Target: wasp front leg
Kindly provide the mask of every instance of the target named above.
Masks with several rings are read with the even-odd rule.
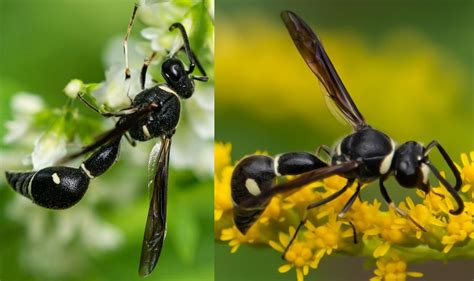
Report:
[[[236,166],[233,173],[231,183],[231,193],[234,205],[234,221],[238,229],[245,234],[265,209],[270,200],[260,202],[256,205],[243,208],[239,207],[240,204],[258,195],[267,190],[271,189],[275,182],[276,176],[293,175],[298,175],[316,169],[327,166],[328,165],[311,153],[303,152],[293,152],[278,155],[274,158],[263,155],[253,155],[243,158]]]

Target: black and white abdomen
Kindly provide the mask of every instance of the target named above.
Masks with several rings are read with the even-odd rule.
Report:
[[[19,171],[9,171],[5,172],[8,183],[15,191],[43,207],[53,209],[63,209],[71,207],[81,200],[88,188],[90,180],[102,174],[112,166],[118,158],[120,146],[120,138],[119,138],[103,146],[95,152],[77,168],[58,166],[44,168],[38,171],[23,172]]]
[[[356,132],[342,139],[335,147],[332,158],[332,164],[338,164],[353,160],[360,160],[362,163],[354,174],[354,177],[356,177],[363,182],[369,182],[374,180],[380,176],[389,172],[391,167],[395,149],[395,144],[393,140],[383,133],[377,130],[367,127]]]
[[[6,177],[9,184],[19,193],[30,199],[35,203],[46,208],[57,209],[62,209],[70,207],[78,202],[84,195],[87,190],[90,178],[81,170],[69,167],[49,167],[35,172],[6,172]]]
[[[129,130],[129,132],[132,138],[139,141],[145,141],[165,135],[172,135],[180,119],[180,110],[181,106],[180,101],[176,93],[169,87],[165,84],[160,84],[149,89],[146,89],[139,93],[133,100],[132,107],[138,107],[152,103],[154,103],[158,105],[157,109],[152,111],[148,119],[141,122]],[[127,117],[123,117],[118,122],[123,122]]]
[[[326,166],[326,164],[314,155],[306,152],[295,152],[278,155],[274,158],[269,156],[261,155],[253,155],[243,158],[236,166],[233,172],[231,183],[231,193],[234,206],[234,221],[238,229],[245,234],[247,231],[258,218],[268,205],[269,201],[261,203],[258,205],[245,208],[238,208],[239,205],[249,199],[259,195],[264,191],[270,189],[274,185],[276,176],[289,175],[297,175],[315,169]]]

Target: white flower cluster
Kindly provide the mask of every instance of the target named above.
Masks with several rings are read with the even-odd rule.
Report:
[[[144,180],[145,174],[129,172],[133,169],[142,169],[152,144],[140,144],[135,148],[123,147],[122,153],[129,161],[126,166],[117,165],[114,169],[127,169],[128,173],[116,173],[113,179],[107,178],[107,184],[114,187],[113,193],[106,189],[99,189],[93,187],[105,185],[103,177],[93,181],[85,199],[71,209],[55,212],[40,208],[21,196],[17,196],[5,206],[6,215],[25,226],[27,238],[22,249],[22,263],[32,272],[57,278],[74,268],[79,273],[81,266],[87,266],[87,258],[82,248],[92,248],[99,252],[113,249],[119,246],[123,239],[120,231],[103,220],[96,211],[98,202],[108,201],[115,204],[122,204],[133,200],[140,189],[131,189],[128,182]],[[98,104],[117,110],[129,106],[132,98],[141,91],[139,80],[140,71],[145,57],[149,56],[152,50],[157,51],[157,56],[150,66],[149,73],[146,78],[146,87],[150,87],[162,78],[154,75],[157,66],[168,53],[172,54],[182,47],[181,37],[178,31],[169,32],[168,27],[175,22],[181,22],[188,32],[194,30],[190,9],[198,1],[176,1],[168,3],[155,3],[159,1],[142,1],[137,17],[149,26],[141,32],[145,40],[140,41],[129,38],[129,60],[132,77],[127,83],[124,78],[125,61],[123,55],[122,43],[123,37],[112,40],[104,54],[104,62],[106,66],[105,80],[96,87],[90,87],[93,96]],[[3,141],[7,144],[11,144],[12,148],[0,152],[0,170],[20,169],[25,165],[33,165],[33,171],[53,165],[68,152],[67,142],[70,138],[66,136],[67,121],[65,111],[47,108],[44,102],[38,95],[27,93],[17,93],[12,100],[13,120],[6,123],[7,133]],[[174,137],[170,159],[172,167],[192,170],[199,176],[209,179],[213,175],[214,101],[214,89],[211,81],[207,83],[197,82],[193,97],[183,102],[180,122]],[[69,82],[63,90],[70,99],[65,109],[69,113],[76,112],[67,108],[79,93],[91,85],[75,79]],[[45,124],[38,125],[39,115],[49,114],[55,123],[51,128],[45,130]],[[202,47],[209,51],[207,62],[213,57],[213,37]],[[214,72],[209,63],[205,67],[208,74]],[[33,153],[23,159],[17,155],[29,155],[34,143]],[[113,123],[108,119],[108,125]],[[126,175],[126,181],[121,175]]]

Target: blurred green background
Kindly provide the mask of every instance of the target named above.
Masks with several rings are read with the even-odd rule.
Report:
[[[78,236],[64,245],[45,236],[32,244],[30,228],[25,227],[26,222],[18,221],[7,215],[10,204],[19,197],[6,185],[2,171],[0,186],[0,280],[141,280],[138,276],[138,263],[148,207],[148,195],[146,187],[148,153],[152,144],[138,144],[142,148],[135,150],[124,143],[121,160],[107,173],[91,184],[90,190],[83,201],[72,209],[59,212],[46,210],[31,204],[31,224],[38,215],[52,225],[63,219],[74,219],[74,214],[87,211],[88,205],[93,205],[92,215],[100,218],[102,222],[119,230],[121,241],[118,247],[104,251],[89,245],[82,245]],[[0,140],[6,135],[5,122],[11,118],[10,100],[15,93],[22,91],[36,93],[45,99],[48,106],[62,106],[67,99],[62,90],[72,78],[78,78],[86,82],[101,82],[104,78],[103,51],[109,41],[124,36],[134,1],[100,0],[95,1],[77,0],[72,1],[62,0],[35,1],[31,0],[0,0]],[[148,280],[212,280],[214,273],[213,269],[212,192],[212,179],[198,179],[191,172],[171,170],[169,188],[168,233],[158,266]],[[46,253],[35,257],[29,256],[30,248],[43,243],[52,247],[57,257],[64,257],[60,264]],[[131,38],[138,38],[142,26],[137,22]],[[75,230],[94,236],[95,228]],[[13,147],[2,144],[1,151],[7,151]],[[81,112],[95,116],[81,105]],[[138,161],[130,159],[130,155],[138,157]],[[103,198],[97,202],[97,194]]]
[[[460,154],[474,149],[473,123],[474,57],[474,1],[323,1],[319,0],[279,1],[241,1],[221,0],[217,2],[216,61],[216,141],[232,142],[234,162],[245,155],[261,150],[274,154],[290,151],[314,151],[319,144],[331,145],[351,130],[336,121],[325,106],[317,81],[296,50],[279,16],[281,10],[292,10],[304,18],[318,33],[332,61],[362,114],[371,125],[385,132],[400,143],[409,140],[417,140],[426,143],[434,139],[441,142],[456,162],[460,163]],[[219,242],[216,246],[216,280],[292,280],[296,278],[293,270],[285,274],[278,273],[277,269],[282,263],[279,254],[272,249],[243,246],[234,254],[230,255],[230,246]],[[313,270],[305,280],[367,280],[373,275],[371,266],[363,270],[364,259],[332,256],[324,259],[317,270]],[[470,261],[452,261],[447,264],[437,262],[409,265],[408,271],[422,271],[426,276],[418,280],[466,280],[472,277]],[[391,195],[398,201],[406,196],[417,197],[413,191],[400,188],[391,180]],[[363,192],[363,198],[379,198],[378,189],[369,187]],[[433,153],[432,159],[442,170],[446,168],[437,153]]]

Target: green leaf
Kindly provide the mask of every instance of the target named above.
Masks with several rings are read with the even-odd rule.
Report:
[[[193,263],[195,259],[199,242],[200,230],[197,216],[186,208],[186,202],[188,201],[181,198],[177,198],[169,197],[170,208],[168,209],[172,210],[172,217],[168,220],[169,228],[172,232],[169,238],[177,254],[184,263]]]

